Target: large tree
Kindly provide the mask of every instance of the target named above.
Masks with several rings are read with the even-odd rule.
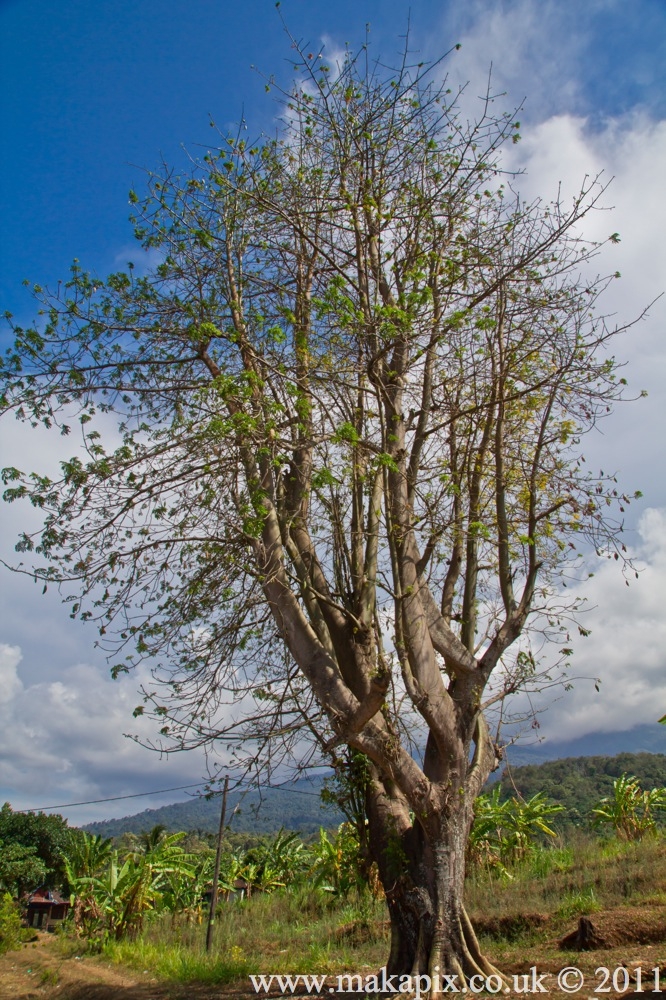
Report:
[[[28,860],[26,871],[30,871],[35,861],[41,869],[41,877],[35,867],[34,873],[33,890],[47,875],[47,884],[53,887],[62,886],[65,876],[64,857],[71,842],[72,831],[68,826],[68,821],[58,814],[14,812],[9,803],[4,803],[0,809],[0,841],[3,845],[3,862]],[[33,875],[16,876],[23,885],[33,879]]]
[[[365,49],[336,66],[294,49],[299,81],[287,95],[279,136],[248,144],[241,128],[180,176],[168,168],[149,176],[147,196],[132,195],[137,237],[157,266],[143,277],[132,267],[103,281],[74,266],[69,283],[52,293],[36,288],[44,303],[45,320],[31,329],[15,328],[16,342],[3,363],[4,405],[26,420],[67,429],[78,416],[87,453],[64,463],[60,481],[6,469],[7,499],[27,497],[45,513],[42,533],[22,536],[18,549],[44,557],[36,576],[70,583],[71,615],[96,620],[103,640],[125,647],[115,672],[149,657],[157,683],[145,691],[145,709],[162,717],[162,737],[184,746],[234,737],[238,754],[281,736],[300,755],[307,735],[330,755],[345,746],[364,757],[370,849],[385,889],[393,932],[388,973],[488,974],[493,968],[480,951],[463,904],[464,859],[475,799],[499,758],[483,710],[533,678],[538,668],[529,643],[529,628],[561,638],[572,612],[557,581],[576,574],[580,547],[621,554],[614,508],[625,503],[612,480],[587,474],[578,442],[623,392],[607,343],[613,332],[595,306],[608,280],[593,277],[590,262],[599,246],[583,240],[579,223],[597,204],[602,186],[589,180],[571,203],[524,203],[502,170],[501,147],[519,138],[514,115],[497,114],[490,94],[471,123],[447,88],[434,84],[441,67],[370,65]],[[119,435],[108,430],[112,413],[119,414]]]

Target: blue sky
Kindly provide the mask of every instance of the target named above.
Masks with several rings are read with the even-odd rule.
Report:
[[[278,108],[273,94],[266,95],[262,73],[288,82],[290,45],[272,0],[248,0],[243,4],[209,0],[115,0],[97,5],[85,0],[0,0],[0,64],[2,103],[0,186],[0,308],[26,321],[34,311],[24,278],[54,285],[77,256],[88,269],[104,273],[143,253],[133,248],[127,192],[142,185],[142,168],[156,167],[162,157],[181,168],[211,140],[210,115],[223,130],[245,117],[251,134],[274,129]],[[331,53],[362,42],[369,22],[372,51],[389,62],[401,47],[409,13],[412,48],[430,60],[460,42],[462,47],[444,63],[454,84],[470,81],[464,101],[471,114],[492,66],[493,84],[510,105],[522,104],[523,137],[515,164],[528,167],[525,190],[552,196],[560,181],[573,189],[585,173],[603,169],[616,178],[607,203],[617,205],[616,215],[597,219],[600,233],[621,231],[622,242],[601,265],[624,273],[622,288],[614,291],[608,307],[627,320],[666,287],[662,236],[666,224],[660,180],[666,158],[666,4],[661,0],[510,0],[439,0],[336,2],[283,0],[280,10],[295,38]],[[0,740],[0,795],[18,806],[126,793],[199,779],[204,765],[196,758],[159,760],[121,737],[132,725],[136,681],[112,686],[94,646],[94,633],[71,621],[52,594],[43,599],[32,583],[2,574],[0,634],[0,732],[5,711],[16,732]],[[655,698],[666,712],[663,608],[666,597],[666,448],[662,431],[666,414],[666,349],[662,341],[666,311],[660,303],[624,343],[631,385],[650,390],[649,400],[619,414],[590,448],[601,464],[613,463],[631,488],[642,488],[647,499],[631,516],[631,543],[646,567],[642,582],[629,593],[603,566],[589,589],[598,623],[585,651],[586,672],[605,674],[601,697],[578,692],[574,702],[560,702],[543,718],[543,730],[550,738],[653,721]],[[11,422],[0,425],[0,445],[8,463],[48,465],[56,453],[52,442]],[[24,512],[1,507],[5,559]],[[50,718],[48,731],[35,738],[34,708]],[[117,813],[113,805],[102,811],[72,812],[73,820]],[[622,681],[628,657],[634,663],[631,686]]]
[[[43,282],[62,277],[74,256],[101,270],[114,267],[119,250],[131,241],[126,194],[131,185],[141,183],[140,169],[156,166],[162,153],[170,162],[183,162],[181,143],[193,152],[210,140],[209,114],[223,127],[237,122],[244,111],[252,132],[271,127],[276,108],[258,71],[287,79],[289,47],[273,0],[252,0],[244,5],[216,0],[118,0],[95,5],[86,0],[6,0],[0,3],[0,62],[3,92],[0,295],[3,307],[21,313],[30,307],[19,283],[26,277]],[[410,14],[413,47],[432,57],[460,40],[465,47],[447,62],[453,74],[463,72],[479,49],[484,73],[491,59],[501,80],[509,83],[514,104],[527,97],[525,116],[534,120],[545,114],[568,112],[591,117],[593,124],[642,106],[661,117],[666,106],[666,5],[660,0],[573,3],[567,0],[531,4],[374,0],[357,3],[284,0],[280,9],[294,36],[318,48],[324,36],[337,46],[361,41],[368,22],[373,50],[389,58],[398,48]],[[499,18],[509,28],[505,35],[492,30],[480,44],[480,35]]]

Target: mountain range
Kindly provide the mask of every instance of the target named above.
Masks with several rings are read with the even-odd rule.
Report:
[[[302,779],[293,784],[256,790],[238,790],[229,794],[228,813],[232,832],[273,833],[282,828],[296,831],[304,835],[316,833],[320,827],[333,828],[345,818],[336,808],[322,803],[320,793],[323,781],[321,777],[317,779]],[[654,724],[641,726],[621,732],[591,734],[566,742],[543,741],[529,746],[515,744],[505,750],[505,760],[513,770],[525,768],[530,772],[526,778],[531,794],[538,789],[540,779],[551,798],[557,798],[557,770],[551,774],[549,769],[540,770],[537,765],[565,758],[613,758],[620,754],[666,754],[666,727]],[[220,799],[216,796],[210,799],[192,797],[183,801],[116,819],[94,822],[83,827],[88,831],[106,837],[145,832],[159,823],[171,831],[186,830],[216,833],[219,825]],[[612,781],[613,768],[598,764],[606,776],[606,785]]]
[[[612,757],[620,753],[649,753],[666,754],[666,725],[655,724],[641,725],[625,731],[617,732],[596,732],[568,741],[555,741],[546,739],[529,745],[518,743],[505,749],[505,757],[512,766],[520,766],[571,757],[608,756]]]
[[[281,828],[296,831],[303,835],[315,833],[322,827],[330,829],[339,825],[345,818],[336,808],[323,804],[320,795],[324,778],[303,779],[288,785],[255,789],[239,789],[229,793],[227,808],[227,826],[231,831],[258,834],[277,832]],[[219,794],[209,799],[192,796],[186,800],[117,819],[93,822],[83,827],[86,831],[106,837],[118,837],[125,833],[140,833],[149,831],[158,824],[170,831],[195,831],[205,834],[216,834],[219,827],[221,802]]]

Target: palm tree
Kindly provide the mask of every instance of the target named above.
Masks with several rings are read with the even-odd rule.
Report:
[[[138,835],[138,844],[145,855],[156,848],[166,835],[167,831],[167,827],[162,824],[155,824],[150,831],[144,831]]]

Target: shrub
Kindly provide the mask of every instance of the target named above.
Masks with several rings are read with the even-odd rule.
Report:
[[[0,898],[0,954],[19,947],[22,940],[22,929],[19,908],[8,893],[4,893]]]
[[[527,801],[514,798],[501,801],[501,788],[497,785],[490,794],[483,794],[475,800],[475,817],[468,841],[468,861],[472,864],[483,865],[501,872],[506,872],[505,864],[514,864],[527,858],[535,851],[539,838],[544,836],[555,837],[555,832],[550,825],[553,817],[564,810],[562,806],[548,802],[542,793],[535,794]]]

